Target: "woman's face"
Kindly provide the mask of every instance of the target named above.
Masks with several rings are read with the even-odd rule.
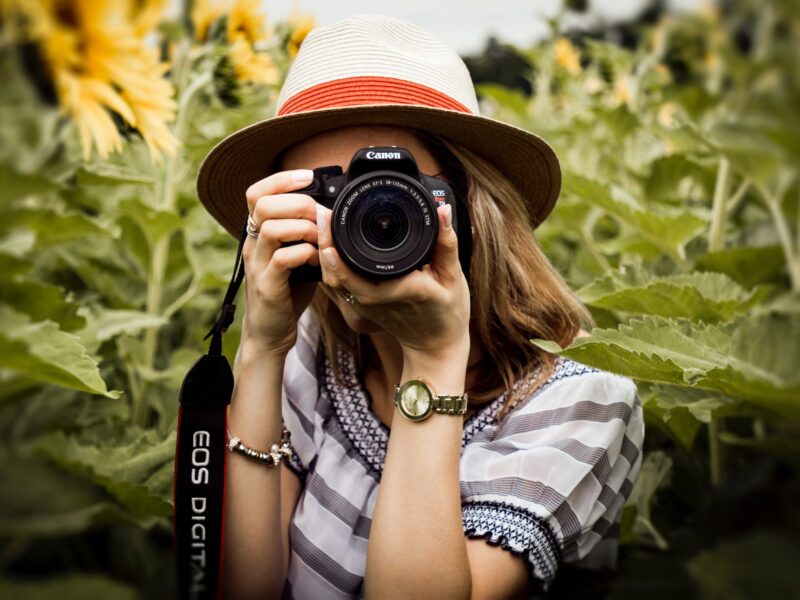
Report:
[[[395,145],[408,149],[414,157],[420,170],[427,175],[440,175],[441,167],[434,157],[417,137],[408,130],[386,126],[353,126],[322,133],[306,139],[292,146],[284,153],[281,168],[287,170],[302,168],[312,169],[323,166],[338,165],[346,171],[351,159],[357,150],[369,146],[388,146]],[[370,333],[383,331],[376,323],[358,315],[350,304],[338,293],[325,284],[320,282],[320,286],[325,294],[336,304],[350,328],[357,333]]]

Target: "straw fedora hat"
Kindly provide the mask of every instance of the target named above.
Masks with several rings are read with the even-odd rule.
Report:
[[[325,131],[351,125],[387,125],[424,130],[460,144],[493,164],[516,186],[526,200],[531,226],[537,227],[553,209],[561,187],[561,173],[556,154],[544,140],[530,132],[481,115],[470,74],[458,54],[428,32],[405,20],[383,15],[357,15],[312,30],[305,39],[278,96],[275,116],[235,131],[212,148],[200,166],[196,182],[199,198],[211,215],[238,240],[248,213],[245,191],[251,184],[279,170],[276,161],[282,151],[303,139]]]

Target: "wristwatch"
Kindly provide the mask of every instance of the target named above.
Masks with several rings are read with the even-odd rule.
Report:
[[[402,415],[411,421],[420,421],[425,419],[434,412],[451,415],[463,415],[467,409],[468,397],[467,393],[455,395],[437,395],[432,388],[422,377],[405,381],[402,385],[394,385],[394,403],[399,409]]]

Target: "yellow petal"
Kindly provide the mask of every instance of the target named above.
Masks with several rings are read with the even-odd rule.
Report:
[[[240,36],[244,36],[250,44],[268,39],[266,18],[260,9],[260,4],[259,0],[235,0],[234,4],[228,16],[227,27],[228,40],[232,42]]]

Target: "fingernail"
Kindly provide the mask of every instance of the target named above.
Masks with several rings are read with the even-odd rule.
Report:
[[[318,228],[318,232],[322,232],[324,228],[325,213],[324,209],[321,205],[317,205],[316,212],[316,219]]]
[[[445,213],[444,217],[445,221],[445,227],[449,229],[452,224],[452,206],[449,204],[445,204]]]
[[[336,269],[336,259],[333,252],[332,248],[325,248],[322,253],[325,259],[331,269]]]
[[[291,176],[292,180],[298,183],[310,183],[313,177],[313,171],[309,169],[300,169],[292,171]]]

